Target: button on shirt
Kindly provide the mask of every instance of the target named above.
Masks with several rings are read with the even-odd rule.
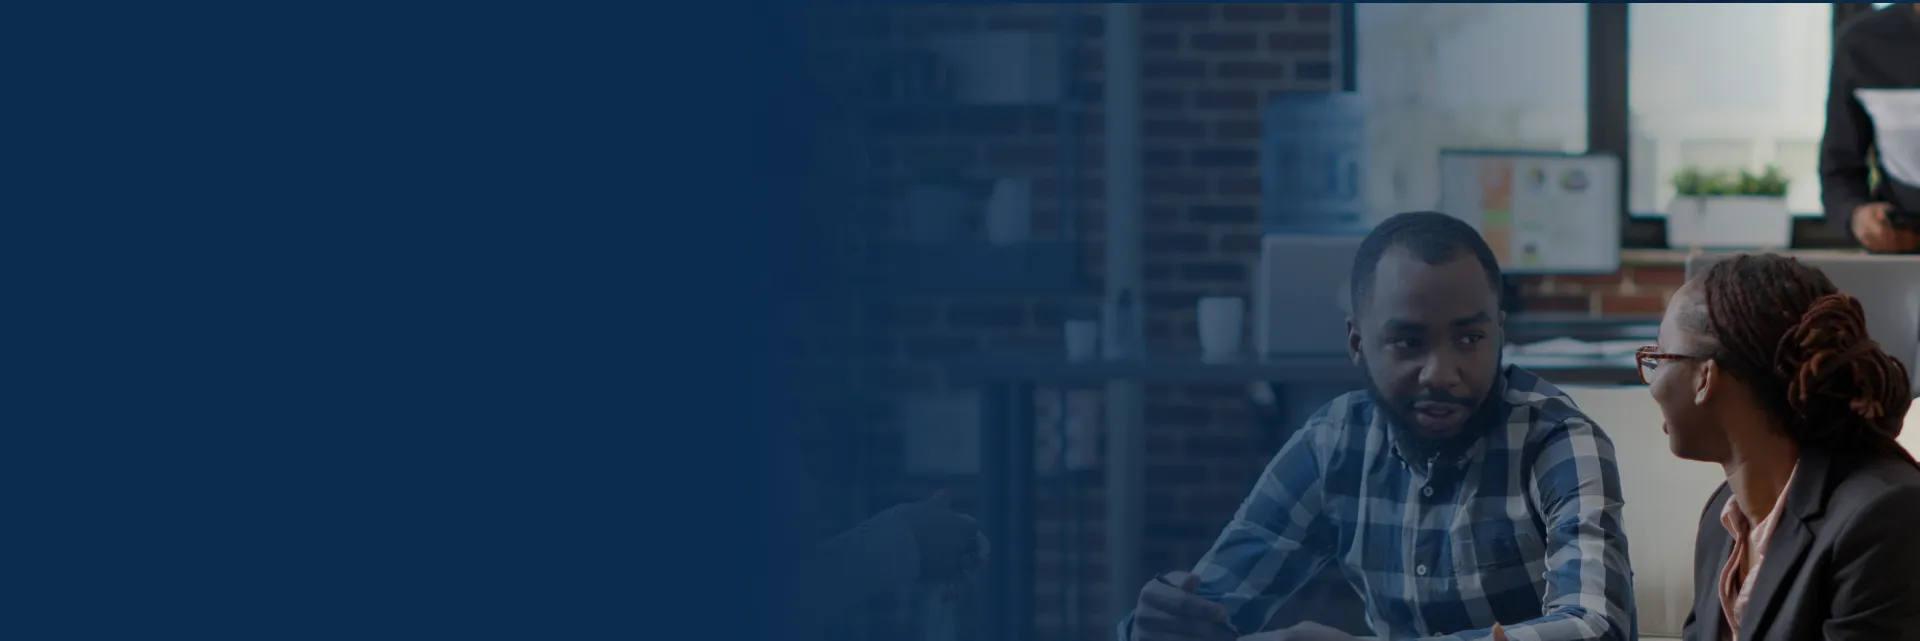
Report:
[[[1763,562],[1768,543],[1775,529],[1787,497],[1784,487],[1774,506],[1758,524],[1750,523],[1746,515],[1739,507],[1737,500],[1727,500],[1719,519],[1730,535],[1733,545],[1730,556],[1719,577],[1719,594],[1728,633],[1725,638],[1729,641],[1738,641],[1740,629],[1740,623]],[[1740,569],[1751,557],[1751,570],[1743,577]],[[1790,488],[1797,471],[1797,463],[1785,487]]]
[[[1410,455],[1418,444],[1402,443],[1364,392],[1348,393],[1318,410],[1272,461],[1232,520],[1196,567],[1200,596],[1223,604],[1240,631],[1260,630],[1286,598],[1312,580],[1328,562],[1337,564],[1365,601],[1373,632],[1380,638],[1486,639],[1498,624],[1511,639],[1636,639],[1631,579],[1622,524],[1620,482],[1611,441],[1561,391],[1529,372],[1510,365],[1495,382],[1498,423],[1476,428],[1486,432],[1456,457]],[[1119,623],[1120,639],[1128,639],[1132,616]]]

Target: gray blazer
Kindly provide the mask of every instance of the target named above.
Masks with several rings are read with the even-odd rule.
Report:
[[[1742,641],[1870,640],[1881,641],[1920,640],[1920,469],[1893,454],[1845,455],[1809,449],[1802,456],[1742,619]],[[1696,542],[1694,578],[1696,599],[1682,631],[1686,641],[1724,641],[1727,631],[1718,592],[1719,576],[1732,551],[1732,541],[1718,517],[1732,493],[1724,482],[1701,514]]]

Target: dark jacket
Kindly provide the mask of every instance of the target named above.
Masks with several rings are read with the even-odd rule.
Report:
[[[1863,640],[1887,641],[1920,640],[1920,523],[1920,470],[1896,453],[1841,454],[1811,449],[1804,451],[1770,541],[1742,621],[1742,641]],[[1695,549],[1695,601],[1682,635],[1687,641],[1722,641],[1726,632],[1717,583],[1732,550],[1732,540],[1718,518],[1733,493],[1723,482],[1701,515]]]
[[[1905,148],[1880,148],[1890,140],[1881,139],[1875,118],[1861,99],[1861,91],[1913,93],[1920,92],[1920,16],[1911,4],[1901,3],[1872,12],[1848,22],[1838,32],[1834,46],[1826,120],[1819,163],[1824,211],[1831,224],[1846,231],[1854,208],[1870,202],[1890,202],[1897,211],[1920,212],[1920,168],[1915,168],[1917,153],[1903,136],[1890,139]],[[1877,150],[1879,167],[1869,167],[1868,149]],[[1881,179],[1876,187],[1869,188],[1869,174],[1877,168]],[[1888,155],[1898,155],[1900,160],[1890,163]]]

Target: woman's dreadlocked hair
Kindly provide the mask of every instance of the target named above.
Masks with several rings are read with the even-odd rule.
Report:
[[[1788,436],[1799,442],[1842,448],[1892,448],[1910,461],[1914,459],[1894,442],[1912,401],[1907,370],[1869,337],[1861,303],[1840,291],[1823,273],[1792,258],[1772,254],[1742,255],[1714,264],[1696,285],[1705,302],[1705,330],[1717,343],[1713,357],[1728,373],[1752,386],[1757,396],[1786,427]]]

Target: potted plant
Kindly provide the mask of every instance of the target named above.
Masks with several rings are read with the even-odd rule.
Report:
[[[1676,173],[1672,179],[1676,194],[1669,204],[1667,214],[1667,235],[1669,246],[1676,248],[1755,249],[1785,248],[1790,244],[1792,219],[1786,201],[1789,180],[1774,165],[1757,174],[1748,170],[1728,171],[1709,171],[1690,167]]]

